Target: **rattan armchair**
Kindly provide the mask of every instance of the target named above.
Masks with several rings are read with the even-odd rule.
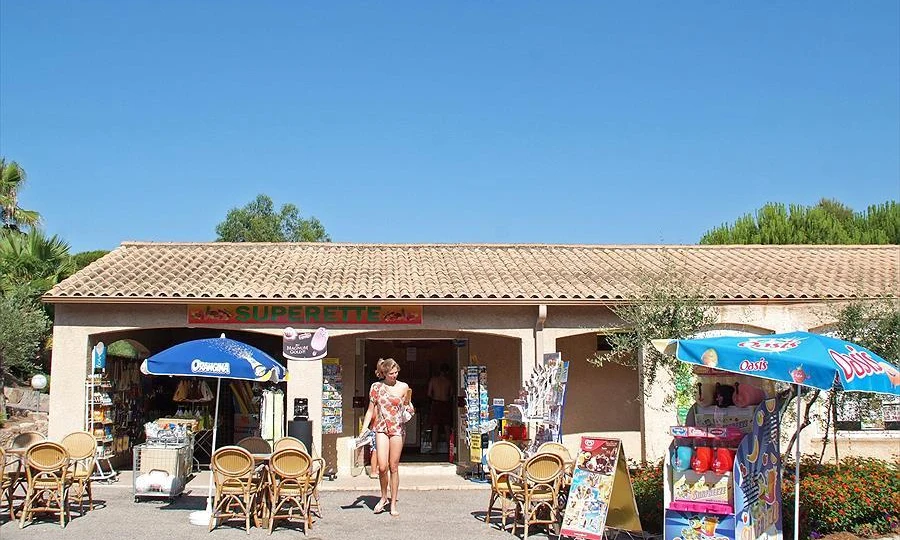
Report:
[[[70,459],[70,476],[72,484],[68,494],[70,498],[77,497],[79,509],[83,514],[83,498],[86,493],[89,501],[89,510],[93,510],[93,505],[91,485],[91,477],[95,469],[96,440],[92,434],[84,431],[70,433],[62,439],[61,444],[68,451]]]
[[[491,512],[498,498],[501,504],[500,508],[503,528],[507,527],[505,522],[510,511],[514,510],[515,504],[506,476],[517,471],[522,463],[523,456],[521,450],[515,445],[507,441],[500,441],[490,447],[487,454],[487,461],[491,482],[491,492],[485,518],[486,523],[490,522]],[[512,502],[513,506],[507,511],[507,501]]]
[[[311,469],[312,459],[308,454],[297,448],[285,448],[274,452],[269,464],[271,502],[272,506],[269,518],[269,534],[273,532],[276,520],[285,518],[291,519],[296,508],[298,517],[303,518],[305,535],[311,527],[312,523],[310,510],[315,474]]]
[[[564,472],[563,460],[557,454],[545,453],[537,453],[528,459],[522,466],[522,475],[511,473],[506,476],[507,486],[515,501],[517,518],[522,517],[524,529],[523,539],[527,539],[530,525],[539,524],[549,525],[557,522],[559,511],[559,492]],[[513,532],[515,535],[516,523],[513,524]]]
[[[325,460],[320,457],[314,457],[311,461],[312,490],[310,502],[310,512],[313,513],[320,518],[322,517],[322,511],[319,496],[319,488],[324,475],[325,467]]]
[[[252,436],[241,439],[236,446],[246,449],[252,454],[269,454],[272,452],[272,448],[269,442],[262,438]]]
[[[539,446],[537,453],[549,453],[558,455],[563,460],[564,470],[563,485],[567,486],[571,484],[572,476],[574,472],[574,465],[575,463],[569,451],[563,444],[556,442],[545,442]]]
[[[13,440],[11,444],[11,448],[16,449],[27,449],[33,444],[45,440],[46,438],[41,432],[33,431],[29,431],[27,432],[23,432],[17,435]]]
[[[298,448],[306,453],[310,453],[304,442],[294,437],[287,436],[276,440],[273,447],[273,451],[277,451],[286,448]]]
[[[13,463],[7,464],[8,457],[4,449],[0,446],[0,508],[5,500],[8,506],[10,520],[14,520],[13,501],[13,495],[12,491],[16,482],[18,475],[19,459],[11,460]]]
[[[65,527],[67,509],[66,492],[69,482],[68,474],[69,456],[65,448],[60,444],[48,441],[41,441],[31,445],[26,452],[24,465],[27,484],[26,496],[20,520],[20,528],[24,527],[25,521],[31,521],[36,513],[58,513],[61,527]]]
[[[211,472],[213,476],[215,485],[215,492],[212,512],[210,516],[209,528],[210,532],[223,520],[241,518],[245,519],[245,527],[248,534],[250,529],[250,520],[255,510],[254,505],[257,495],[259,483],[255,470],[255,465],[253,457],[247,449],[236,446],[226,446],[216,450],[211,459]]]

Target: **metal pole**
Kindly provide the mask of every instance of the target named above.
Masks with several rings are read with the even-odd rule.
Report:
[[[799,540],[799,534],[800,522],[799,518],[800,512],[800,430],[801,415],[800,386],[798,383],[796,396],[797,402],[797,416],[796,420],[797,424],[795,441],[796,445],[795,452],[795,483],[794,496],[795,500],[794,517],[794,539]]]
[[[214,413],[214,421],[211,446],[211,460],[216,448],[219,402],[222,378],[217,378],[217,386]],[[213,480],[213,467],[211,461],[210,468],[210,474],[208,487],[207,508],[211,512]]]

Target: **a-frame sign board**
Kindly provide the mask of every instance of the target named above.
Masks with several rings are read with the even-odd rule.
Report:
[[[632,486],[620,440],[585,436],[582,440],[559,536],[591,540],[601,540],[606,527],[631,531],[642,531]]]

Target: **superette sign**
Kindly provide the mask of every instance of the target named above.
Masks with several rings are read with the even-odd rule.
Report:
[[[347,325],[380,325],[389,324],[422,325],[422,306],[391,306],[308,305],[257,304],[190,304],[187,311],[187,325],[217,325],[230,324],[253,325],[304,326]]]

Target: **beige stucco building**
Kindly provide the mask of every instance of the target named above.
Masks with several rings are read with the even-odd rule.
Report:
[[[329,330],[328,357],[338,359],[342,369],[341,434],[314,433],[315,445],[340,475],[350,466],[345,439],[356,434],[375,359],[390,355],[400,360],[404,377],[418,391],[439,362],[461,367],[474,362],[487,367],[489,395],[511,402],[545,352],[559,351],[570,364],[563,428],[565,444],[575,448],[582,434],[601,434],[622,439],[629,459],[660,457],[669,442],[665,428],[674,422],[674,411],[661,404],[669,382],[661,377],[651,399],[638,401],[638,372],[618,365],[593,366],[588,361],[602,345],[602,335],[623,327],[614,310],[640,292],[643,279],[668,271],[703,287],[718,311],[718,321],[709,332],[759,334],[797,330],[827,331],[838,305],[850,299],[900,294],[900,248],[896,246],[651,246],[253,244],[127,243],[50,290],[43,299],[55,306],[49,436],[55,438],[84,427],[84,381],[89,371],[90,349],[98,342],[132,341],[152,354],[185,340],[228,334],[279,357],[284,326],[310,330],[323,325]],[[318,427],[322,419],[322,362],[288,361],[287,403],[298,397],[309,398],[310,417]],[[881,454],[900,453],[900,437],[884,431],[841,434],[844,451]],[[823,435],[812,428],[804,439],[804,451],[813,451]]]

